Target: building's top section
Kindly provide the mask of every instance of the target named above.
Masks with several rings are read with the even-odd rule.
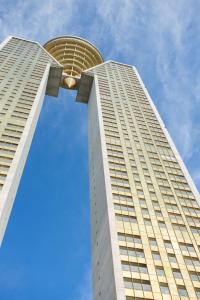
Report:
[[[25,61],[29,59],[28,53],[30,56],[33,51],[33,61],[37,61],[38,64],[41,65],[41,70],[44,65],[50,64],[50,68],[47,85],[46,92],[47,95],[53,96],[57,97],[58,95],[63,69],[62,65],[42,47],[39,43],[34,41],[28,40],[13,36],[8,36],[0,45],[0,51],[5,52],[5,56],[11,60],[21,59],[22,56]],[[25,75],[28,76],[28,74]]]
[[[90,68],[102,63],[103,59],[101,54],[95,46],[86,40],[75,36],[61,36],[63,37],[58,37],[51,40],[47,42],[44,46],[45,49],[63,66],[65,75],[73,77],[79,78],[82,72],[83,71]]]

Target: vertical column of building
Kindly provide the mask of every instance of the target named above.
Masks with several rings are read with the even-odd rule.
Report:
[[[168,138],[168,135],[152,104],[150,99],[147,95],[137,73],[132,70],[129,74],[129,87],[125,86],[131,101],[131,96],[134,92],[136,102],[138,105],[138,114],[136,118],[139,122],[143,121],[143,124],[139,123],[139,129],[137,132],[143,156],[151,178],[145,178],[150,193],[155,192],[158,201],[153,200],[153,205],[149,209],[153,208],[158,226],[156,236],[158,247],[158,251],[164,266],[164,270],[167,279],[165,284],[158,278],[162,297],[170,297],[173,299],[179,299],[183,297],[194,299],[198,298],[199,290],[199,286],[198,281],[194,282],[192,278],[194,277],[192,261],[196,268],[195,272],[199,273],[199,236],[195,238],[189,225],[188,220],[188,209],[189,207],[197,219],[200,210],[198,201],[199,197],[195,190],[179,156],[174,146]],[[134,113],[135,109],[135,105],[129,105],[130,112]],[[157,238],[160,230],[161,236]],[[163,242],[163,247],[159,248]],[[137,121],[135,124],[137,129]]]
[[[125,300],[124,287],[122,277],[119,250],[115,225],[115,219],[112,199],[112,195],[108,165],[102,113],[101,102],[102,93],[107,94],[107,90],[106,89],[102,92],[100,76],[95,76],[88,105],[88,121],[89,125],[88,132],[89,139],[90,183],[91,224],[92,238],[92,254],[93,276],[93,299],[116,300]]]
[[[13,37],[8,39],[0,45],[0,135],[0,242],[1,242],[19,182],[28,152],[37,121],[40,111],[45,93],[51,65],[56,65],[60,67],[43,49],[39,44],[32,42],[19,39]]]
[[[100,102],[99,106],[102,116],[102,134],[101,138],[105,144],[104,154],[106,158],[103,166],[105,179],[111,192],[104,197],[113,197],[107,206],[103,211],[111,218],[115,213],[115,230],[113,226],[110,236],[111,240],[115,238],[114,229],[118,236],[118,246],[121,256],[121,273],[123,277],[126,300],[141,299],[199,299],[200,258],[199,253],[200,242],[199,237],[199,211],[198,196],[195,192],[180,159],[165,130],[153,105],[144,88],[136,71],[130,66],[109,62],[97,67],[93,70],[98,82]],[[98,175],[94,186],[98,189]],[[93,162],[95,159],[95,149],[93,149]],[[118,263],[118,254],[115,250],[116,259]],[[95,210],[91,210],[94,218]],[[101,223],[101,214],[98,219]],[[108,165],[109,171],[105,171]]]

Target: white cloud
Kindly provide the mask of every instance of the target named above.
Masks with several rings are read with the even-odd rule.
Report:
[[[91,32],[91,37],[100,48],[105,49],[109,59],[116,59],[120,58],[123,62],[136,65],[155,103],[164,119],[169,131],[186,163],[189,164],[192,159],[200,160],[200,150],[199,141],[200,131],[199,124],[197,117],[199,110],[200,72],[199,68],[200,60],[197,50],[200,44],[198,40],[200,24],[198,13],[200,5],[197,1],[177,0],[162,1],[158,0],[143,1],[139,0],[110,1],[100,0],[97,6],[97,17]]]
[[[104,53],[107,59],[120,59],[124,62],[136,65],[152,95],[154,95],[153,99],[165,120],[171,134],[181,153],[188,162],[193,159],[200,160],[199,138],[200,134],[199,124],[194,119],[199,113],[199,104],[200,84],[199,53],[194,51],[199,48],[198,37],[199,39],[199,1],[177,0],[162,1],[158,0],[99,0],[95,1],[67,0],[41,0],[29,1],[17,0],[14,5],[5,0],[2,0],[0,10],[0,40],[11,34],[44,42],[50,38],[63,34],[71,34],[82,35],[96,44]],[[91,300],[90,273],[88,270],[77,291],[78,295],[77,299],[84,300]],[[195,181],[200,186],[199,164],[195,164],[193,171]],[[59,126],[62,119],[58,115],[57,123],[53,126]]]
[[[3,0],[0,10],[0,16],[1,38],[4,38],[8,35],[15,35],[27,38],[45,41],[54,36],[63,33],[67,34],[70,29],[73,22],[73,18],[76,13],[76,6],[74,5],[74,1],[70,0],[45,0],[41,1],[37,0],[33,1],[29,1],[17,0],[13,6],[13,4]]]
[[[98,12],[99,19],[93,29],[94,36],[96,31],[96,40],[99,41],[99,20],[102,21],[103,27],[101,39],[106,43],[106,40],[103,36],[107,31],[111,34],[110,39],[112,41],[109,45],[110,49],[109,57],[121,55],[127,63],[135,63],[142,72],[147,74],[147,69],[151,75],[151,86],[159,84],[162,89],[160,103],[158,103],[162,114],[166,119],[169,129],[176,141],[176,143],[181,151],[182,155],[188,158],[193,154],[193,148],[199,132],[193,123],[192,113],[196,108],[199,97],[199,80],[195,83],[196,76],[199,78],[199,73],[194,74],[188,65],[187,59],[190,51],[194,45],[186,42],[186,38],[188,37],[191,23],[195,17],[198,18],[197,13],[195,16],[195,5],[185,0],[173,1],[136,1],[127,0],[123,1],[104,1],[99,1]]]
[[[198,68],[191,68],[189,62],[191,58],[195,39],[190,38],[198,27],[198,2],[184,0],[170,1],[151,0],[147,2],[136,0],[109,0],[88,1],[83,5],[82,1],[78,0],[74,6],[74,0],[61,0],[27,1],[17,0],[14,6],[10,4],[2,5],[0,11],[1,40],[9,34],[22,36],[43,42],[57,35],[72,33],[86,37],[95,43],[107,55],[106,59],[115,58],[137,66],[144,80],[149,82],[150,93],[157,96],[153,98],[166,122],[170,132],[182,155],[188,160],[192,158],[198,147],[197,143],[199,132],[197,125],[193,120],[193,115],[199,108],[200,72]],[[196,54],[195,65],[199,62]],[[197,21],[196,27],[192,24]]]
[[[74,300],[78,299],[81,300],[92,300],[92,296],[91,279],[91,271],[89,266],[87,266],[85,273],[85,275],[80,282],[80,284],[77,288],[76,295]]]

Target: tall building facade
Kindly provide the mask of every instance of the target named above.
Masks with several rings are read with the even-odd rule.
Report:
[[[12,53],[16,41],[13,37],[11,46],[6,43],[0,51],[0,59],[6,66],[1,67],[4,85],[0,89],[0,94],[3,98],[1,110],[1,151],[0,162],[2,181],[2,192],[7,190],[6,185],[15,190],[19,182],[10,175],[18,160],[20,167],[18,172],[22,172],[21,161],[25,162],[27,151],[19,145],[30,144],[33,131],[25,124],[32,122],[36,123],[43,100],[37,100],[37,94],[40,89],[39,99],[43,99],[44,93],[56,95],[59,87],[77,89],[77,101],[88,104],[88,121],[91,224],[93,280],[93,300],[132,300],[153,299],[157,300],[200,299],[200,199],[199,194],[180,157],[166,129],[135,68],[131,66],[111,61],[103,63],[101,56],[93,45],[77,37],[61,37],[50,41],[44,46],[51,56],[39,44],[26,41],[20,41],[24,46],[33,47],[37,54],[35,60],[32,59],[30,49],[22,54],[19,45],[15,48],[16,54],[15,60],[19,56],[19,65],[16,72],[17,63],[11,56],[6,62],[5,58]],[[16,82],[16,87],[12,85],[18,71],[21,77]],[[4,196],[5,202],[9,206],[9,196]],[[37,115],[33,110],[34,106],[39,107]],[[25,65],[25,72],[21,67],[22,61]],[[9,76],[3,73],[9,69]],[[21,130],[16,126],[24,126]],[[25,120],[18,118],[26,116]],[[9,215],[5,210],[5,217]]]
[[[94,299],[114,300],[168,299],[200,299],[200,216],[199,195],[166,129],[135,68],[111,61],[102,64],[85,73],[94,77],[88,104],[90,173],[93,273]]]
[[[32,139],[44,98],[45,92],[50,95],[57,96],[63,67],[42,47],[38,43],[13,37],[8,37],[4,42],[0,44],[0,245],[2,240],[18,186],[23,169]]]

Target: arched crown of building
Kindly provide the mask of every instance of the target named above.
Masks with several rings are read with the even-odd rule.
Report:
[[[86,40],[79,37],[73,36],[61,36],[50,40],[46,43],[45,43],[44,47],[63,67],[63,71],[65,75],[71,77],[80,78],[82,71],[90,68],[102,63],[103,62],[103,58],[101,54],[97,48],[93,44]]]

